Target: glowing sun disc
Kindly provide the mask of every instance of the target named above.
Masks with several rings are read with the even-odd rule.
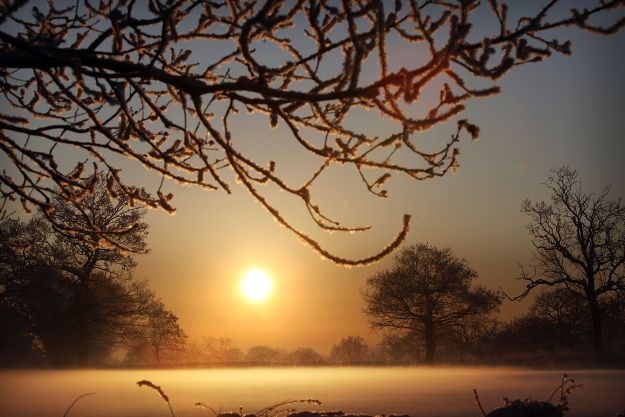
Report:
[[[267,300],[270,296],[273,285],[272,279],[266,271],[255,268],[245,272],[240,283],[240,289],[244,298],[252,302],[262,302]]]

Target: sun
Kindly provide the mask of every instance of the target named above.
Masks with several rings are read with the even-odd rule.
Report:
[[[271,294],[273,286],[273,280],[267,272],[258,268],[251,268],[244,273],[240,282],[240,289],[241,293],[245,299],[251,302],[258,303],[266,301]]]

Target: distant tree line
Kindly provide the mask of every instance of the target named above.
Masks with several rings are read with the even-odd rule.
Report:
[[[619,200],[608,200],[609,188],[598,194],[582,194],[578,174],[567,167],[554,170],[546,184],[552,192],[551,203],[525,201],[521,209],[530,216],[529,230],[536,250],[534,274],[522,269],[521,280],[527,282],[527,290],[513,300],[523,298],[533,291],[539,291],[526,314],[504,322],[497,315],[505,294],[478,285],[478,275],[466,260],[456,257],[451,249],[422,244],[407,246],[398,253],[392,266],[370,276],[363,291],[364,311],[372,326],[385,332],[379,343],[371,343],[356,334],[341,338],[326,355],[308,346],[289,350],[259,344],[244,351],[228,338],[206,337],[201,341],[188,341],[175,316],[145,283],[132,278],[136,255],[146,253],[147,224],[142,221],[145,210],[131,206],[123,195],[112,198],[101,180],[93,184],[93,192],[76,205],[58,198],[53,216],[76,229],[54,227],[40,211],[27,221],[5,216],[0,219],[0,366],[246,366],[397,365],[444,363],[472,364],[567,365],[625,364],[625,209]],[[100,231],[90,236],[78,236],[87,226]],[[109,232],[106,240],[98,238]]]
[[[523,201],[522,210],[530,218],[528,229],[536,252],[532,272],[523,267],[520,279],[527,283],[525,291],[512,300],[522,299],[535,289],[542,290],[535,299],[528,313],[509,322],[499,321],[495,315],[501,302],[501,295],[474,284],[477,274],[465,260],[454,257],[450,249],[438,249],[426,244],[408,246],[399,252],[392,267],[377,273],[368,279],[363,295],[366,313],[372,326],[389,332],[383,343],[389,350],[394,361],[447,361],[501,363],[520,363],[542,365],[568,362],[578,364],[625,363],[625,208],[620,199],[610,200],[610,187],[597,194],[583,192],[577,172],[566,166],[553,170],[545,185],[551,192],[550,202]]]
[[[592,322],[585,312],[585,306],[576,301],[564,288],[544,290],[534,300],[527,313],[507,321],[492,316],[487,319],[478,316],[471,320],[464,321],[462,325],[447,333],[438,340],[436,363],[511,365],[548,366],[567,365],[571,366],[598,365],[596,358],[592,351]],[[604,324],[607,331],[604,336],[606,353],[600,365],[625,365],[625,303],[616,297],[612,297],[601,303],[606,319]],[[427,363],[427,357],[419,333],[412,331],[401,333],[393,332],[384,336],[379,346],[383,354],[381,358],[385,364],[418,364]]]
[[[563,288],[542,291],[535,299],[527,313],[519,317],[506,321],[498,319],[495,315],[488,316],[478,315],[462,321],[462,325],[449,329],[437,339],[436,359],[431,362],[421,333],[415,330],[386,332],[380,340],[372,341],[356,335],[352,335],[341,338],[325,353],[309,347],[299,347],[291,350],[267,345],[255,345],[245,351],[228,338],[210,337],[188,342],[182,350],[161,365],[193,367],[246,366],[299,366],[420,365],[434,362],[441,364],[468,364],[521,365],[543,367],[597,365],[592,350],[592,322],[584,313],[584,305],[577,303]],[[605,365],[625,365],[625,303],[616,298],[611,298],[602,305],[608,318],[604,325],[611,330],[605,334],[606,350]],[[126,366],[149,366],[157,364],[146,357],[147,361],[125,362]]]
[[[383,357],[384,353],[378,346],[372,346],[363,338],[359,336],[348,336],[335,343],[328,355],[309,347],[299,347],[290,350],[266,345],[255,345],[245,351],[235,345],[231,339],[220,337],[205,337],[200,341],[191,341],[186,344],[184,349],[179,351],[177,357],[171,357],[169,364],[175,366],[195,367],[214,366],[298,366],[353,365],[376,364],[386,363]],[[152,362],[130,362],[123,363],[127,365],[154,365]]]

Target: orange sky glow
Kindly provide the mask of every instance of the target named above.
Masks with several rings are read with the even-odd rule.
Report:
[[[481,126],[479,142],[462,141],[459,173],[421,182],[394,176],[388,184],[389,199],[380,199],[368,194],[353,167],[332,167],[312,189],[314,198],[327,213],[351,226],[372,225],[369,231],[351,234],[327,234],[316,227],[303,207],[271,187],[262,190],[292,222],[337,255],[356,259],[373,254],[393,239],[400,229],[403,214],[412,214],[411,230],[406,243],[427,242],[438,247],[450,246],[456,255],[467,259],[480,275],[479,282],[493,289],[501,287],[510,294],[518,294],[524,286],[518,281],[519,265],[531,262],[532,248],[520,208],[523,198],[543,199],[549,196],[542,184],[553,167],[568,165],[578,170],[586,191],[598,191],[611,183],[613,197],[625,196],[623,115],[625,107],[625,31],[606,39],[575,31],[565,34],[573,40],[572,57],[555,56],[540,64],[523,66],[497,83],[503,88],[499,96],[471,102],[462,116]],[[374,343],[382,334],[368,327],[360,294],[369,275],[393,262],[392,255],[372,266],[348,269],[323,259],[279,224],[225,171],[223,176],[233,184],[232,195],[169,184],[165,191],[176,194],[172,203],[178,210],[173,217],[155,209],[148,212],[150,254],[138,257],[135,278],[149,280],[150,286],[176,315],[191,341],[207,336],[231,338],[242,350],[258,344],[291,349],[308,345],[325,353],[344,336],[359,335]],[[265,117],[241,113],[232,127],[234,140],[239,141],[260,164],[276,159],[276,169],[297,184],[315,168],[283,125],[271,130]],[[249,268],[261,268],[271,276],[271,290],[261,302],[252,302],[241,293],[241,279]],[[447,140],[457,122],[458,117],[424,134],[415,141],[422,147],[438,146]],[[362,111],[354,114],[351,123],[366,127],[374,135],[388,127]],[[131,166],[121,174],[148,188],[161,180]],[[528,300],[521,303],[503,302],[502,317],[509,318],[526,311]],[[401,50],[391,50],[389,54],[397,65],[411,57]]]
[[[335,216],[355,225],[370,224],[373,230],[359,234],[324,234],[314,228],[306,214],[281,201],[280,205],[298,225],[340,255],[356,257],[372,253],[396,234],[403,212],[414,215],[408,242],[427,242],[440,246],[450,246],[458,256],[465,257],[480,274],[480,281],[491,288],[501,287],[512,294],[523,288],[517,280],[519,263],[530,262],[532,249],[519,208],[523,198],[547,198],[546,190],[541,186],[553,166],[569,165],[579,170],[585,188],[596,191],[612,183],[614,196],[625,195],[621,157],[625,152],[620,124],[624,102],[625,81],[616,75],[625,73],[625,59],[613,59],[623,47],[625,34],[602,40],[581,34],[572,58],[555,57],[542,65],[526,67],[503,80],[501,95],[486,101],[473,103],[466,113],[482,127],[483,135],[478,143],[463,143],[459,174],[417,183],[396,177],[389,187],[390,199],[374,199],[357,186],[354,172],[338,172],[315,190],[317,199]],[[231,195],[173,187],[177,214],[171,217],[156,211],[149,212],[151,254],[140,258],[136,276],[146,278],[178,316],[191,339],[204,336],[229,337],[242,348],[262,344],[291,348],[308,345],[326,351],[343,336],[357,334],[376,341],[380,334],[369,328],[363,314],[360,293],[369,275],[392,262],[392,256],[377,264],[363,268],[346,269],[326,261],[278,224],[238,186]],[[253,265],[272,272],[274,291],[267,303],[245,303],[237,287],[242,273]],[[252,121],[239,127],[241,137],[262,152],[282,146],[281,131],[260,128]],[[527,303],[504,303],[502,313],[508,318],[525,310]],[[449,126],[441,126],[424,136],[424,141],[449,133]],[[293,169],[294,155],[282,150],[285,169]]]

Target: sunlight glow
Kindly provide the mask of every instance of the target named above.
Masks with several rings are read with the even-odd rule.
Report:
[[[273,280],[267,272],[258,268],[251,268],[244,273],[240,283],[240,287],[241,293],[246,300],[257,303],[266,301],[270,296],[273,285]]]

